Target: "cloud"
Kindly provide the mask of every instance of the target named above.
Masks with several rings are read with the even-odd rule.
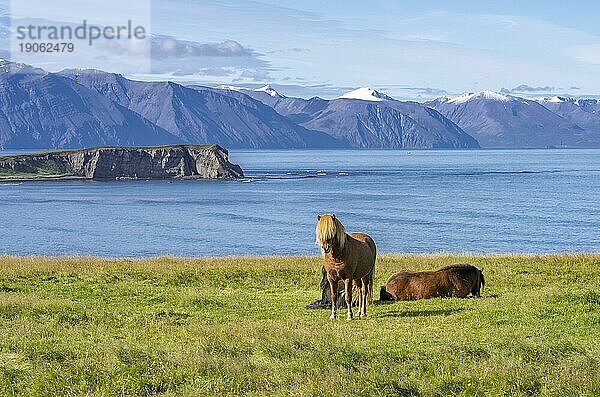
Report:
[[[573,58],[578,61],[594,65],[600,65],[600,43],[589,44],[576,46],[569,48],[567,52]]]
[[[253,81],[260,82],[265,82],[270,79],[270,76],[268,71],[267,70],[259,69],[247,69],[242,72],[240,76],[236,81],[241,81],[245,79],[249,79]]]
[[[381,87],[381,90],[394,91],[408,92],[420,95],[433,96],[437,96],[446,95],[449,93],[445,90],[440,88],[422,87],[415,87],[403,85],[390,85],[385,87]]]
[[[303,48],[293,47],[295,48],[281,49],[274,50],[268,51],[265,52],[268,54],[286,54],[293,53],[291,54],[309,53],[311,50],[307,48]]]
[[[213,42],[203,41],[184,40],[172,35],[150,34],[145,39],[137,40],[119,39],[107,40],[103,39],[95,41],[93,46],[76,44],[77,51],[69,54],[63,54],[59,57],[53,54],[24,54],[25,59],[17,58],[17,60],[44,67],[48,70],[53,71],[77,67],[90,67],[120,73],[132,78],[145,79],[154,79],[158,77],[165,79],[182,80],[198,80],[207,81],[212,78],[219,82],[226,82],[241,75],[248,69],[253,81],[268,77],[271,63],[264,59],[264,55],[236,40],[226,37],[222,40]],[[13,18],[12,22],[19,25],[60,26],[76,27],[77,23],[54,21],[46,19]],[[0,48],[10,49],[9,37],[11,18],[0,15]],[[6,58],[15,58],[16,53],[2,50],[0,56]]]
[[[188,71],[181,69],[179,69],[173,72],[172,75],[177,77],[190,76],[201,76],[220,77],[231,76],[236,74],[235,70],[228,68],[223,68],[217,67],[215,68],[205,68],[197,70]]]
[[[151,55],[153,59],[161,59],[171,57],[179,58],[200,57],[254,57],[258,55],[253,50],[246,48],[238,42],[233,40],[228,40],[218,43],[203,43],[181,40],[168,36],[153,36],[151,39]]]
[[[580,91],[582,88],[575,86],[570,86],[567,90],[563,87],[545,86],[533,86],[522,84],[511,89],[503,88],[499,91],[502,93],[527,98],[536,98],[544,96],[556,95],[566,97],[592,97],[595,95],[585,94],[575,94],[571,91]]]
[[[6,39],[10,38],[11,31],[10,30],[10,21],[9,17],[0,15],[0,38]],[[0,7],[0,12],[2,12],[1,9]]]
[[[555,91],[555,87],[551,86],[536,86],[538,87],[531,86],[524,84],[518,86],[511,89],[503,88],[500,91],[501,93],[508,94],[536,93],[547,93]]]
[[[237,41],[229,39],[214,43],[204,43],[177,39],[171,36],[155,35],[151,38],[151,48],[152,70],[153,74],[177,77],[185,77],[187,81],[192,78],[214,77],[221,82],[224,77],[233,78],[250,79],[254,81],[262,81],[269,78],[270,63],[262,59],[263,55]]]

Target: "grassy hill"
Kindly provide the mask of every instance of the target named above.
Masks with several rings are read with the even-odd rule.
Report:
[[[248,258],[112,260],[93,258],[0,258],[0,396],[112,395],[217,396],[264,395],[303,396],[600,396],[600,255],[512,256],[486,256],[466,257],[440,256],[383,256],[377,260],[376,291],[389,275],[401,269],[435,269],[444,265],[466,261],[484,269],[487,284],[480,299],[439,299],[371,305],[368,318],[347,322],[343,317],[332,323],[326,310],[305,310],[304,305],[318,298],[321,258]]]

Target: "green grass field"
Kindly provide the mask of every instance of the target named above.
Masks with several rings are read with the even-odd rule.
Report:
[[[435,269],[448,264],[466,261],[484,269],[486,285],[481,299],[438,299],[370,305],[368,318],[347,322],[344,313],[334,323],[326,310],[305,310],[305,305],[320,297],[320,258],[252,258],[109,260],[93,258],[0,258],[0,395],[47,396],[101,395],[228,396],[253,395],[324,396],[600,396],[600,255],[516,256],[381,256],[377,262],[375,291],[389,275],[401,269]]]

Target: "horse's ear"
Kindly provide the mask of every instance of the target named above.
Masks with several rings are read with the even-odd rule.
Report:
[[[318,222],[321,218],[321,216],[319,213],[317,216],[317,217]]]
[[[336,215],[334,214],[332,214],[332,218],[335,220],[336,219]]]

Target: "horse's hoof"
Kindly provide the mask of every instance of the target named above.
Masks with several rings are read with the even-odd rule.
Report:
[[[332,320],[336,320],[336,316],[332,314],[331,316],[330,314],[330,319]]]
[[[353,316],[347,316],[347,321],[349,321],[353,320]]]

